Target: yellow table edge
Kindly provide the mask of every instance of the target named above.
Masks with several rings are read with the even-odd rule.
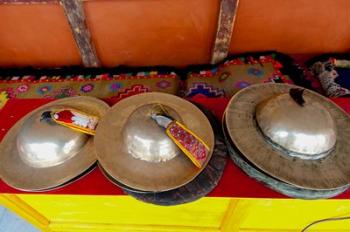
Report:
[[[206,197],[192,203],[176,206],[165,207],[148,204],[138,201],[129,196],[106,196],[72,195],[21,194],[20,194],[0,194],[0,203],[29,222],[42,231],[49,232],[77,232],[90,231],[99,232],[122,231],[166,231],[193,232],[197,231],[216,232],[300,232],[305,226],[314,221],[324,218],[346,216],[350,215],[350,201],[337,199],[319,200],[275,199]],[[344,220],[319,224],[313,227],[308,231],[335,232],[350,232],[350,220]]]

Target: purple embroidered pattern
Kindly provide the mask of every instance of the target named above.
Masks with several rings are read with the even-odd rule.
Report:
[[[18,86],[16,90],[18,91],[16,92],[22,93],[27,92],[29,89],[29,85],[25,84],[21,84],[23,85]]]
[[[198,94],[202,94],[209,97],[221,97],[225,95],[224,90],[218,88],[214,88],[213,86],[206,83],[194,83],[192,87],[188,89],[188,91],[186,94],[187,97],[192,97]]]
[[[158,88],[165,89],[170,87],[171,85],[171,83],[170,82],[165,80],[162,80],[158,82],[157,81],[156,85]]]
[[[90,92],[94,89],[94,85],[90,83],[88,84],[83,85],[80,89],[80,91],[86,93]]]
[[[117,82],[113,83],[109,86],[109,88],[112,92],[116,92],[117,91],[121,88],[122,88],[122,84]]]
[[[46,94],[52,90],[52,86],[50,85],[46,85],[42,86],[37,89],[37,93],[41,95],[45,95]]]
[[[242,89],[247,87],[250,86],[250,83],[249,83],[245,81],[238,81],[240,82],[236,82],[234,86],[239,89]]]
[[[264,72],[260,69],[252,67],[248,69],[247,72],[248,74],[253,75],[257,77],[261,77],[264,76]]]

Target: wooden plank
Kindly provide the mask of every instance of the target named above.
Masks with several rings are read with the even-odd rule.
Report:
[[[91,40],[91,36],[89,31],[86,25],[85,17],[83,7],[83,2],[79,0],[61,0],[60,3],[63,7],[67,18],[71,27],[74,38],[79,49],[82,60],[85,67],[96,67],[100,66],[100,62],[98,58],[93,44]]]
[[[60,1],[56,0],[0,0],[0,5],[3,4],[56,4]]]
[[[221,0],[220,6],[220,10],[218,19],[218,23],[215,41],[212,53],[211,62],[212,64],[216,64],[226,58],[229,52],[232,34],[236,15],[239,2],[239,0]]]

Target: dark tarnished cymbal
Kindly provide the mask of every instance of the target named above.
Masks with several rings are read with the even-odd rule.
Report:
[[[54,123],[46,120],[41,120],[42,113],[48,110],[62,109],[66,107],[75,109],[101,117],[104,115],[109,108],[107,104],[100,100],[90,97],[74,97],[54,101],[36,109],[24,117],[14,125],[4,138],[0,146],[0,176],[9,185],[17,189],[27,191],[43,191],[55,188],[66,183],[88,170],[96,161],[96,157],[93,146],[93,141],[92,137]]]
[[[273,190],[289,197],[295,198],[306,199],[321,199],[334,197],[342,193],[347,190],[349,186],[343,186],[339,188],[327,190],[317,190],[301,188],[297,186],[292,185],[279,180],[267,174],[260,170],[246,159],[239,151],[235,146],[227,135],[228,134],[226,125],[223,122],[223,126],[224,132],[226,145],[228,149],[230,157],[236,165],[240,168],[250,177],[254,179]]]
[[[295,186],[306,189],[321,190],[339,189],[350,184],[350,144],[350,117],[332,101],[312,91],[303,89],[303,96],[304,106],[297,105],[297,101],[291,101],[288,95],[292,89],[300,89],[300,87],[291,85],[270,83],[254,85],[240,91],[232,98],[227,107],[225,121],[227,128],[228,136],[240,152],[253,164],[262,171],[275,178]],[[319,141],[324,141],[323,145]]]

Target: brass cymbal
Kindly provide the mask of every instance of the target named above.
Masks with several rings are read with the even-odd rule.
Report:
[[[229,137],[237,148],[247,159],[261,170],[277,179],[302,188],[321,190],[337,189],[350,184],[350,117],[339,107],[328,99],[312,91],[305,89],[303,91],[304,106],[299,106],[294,102],[281,98],[286,98],[291,89],[301,89],[301,87],[291,85],[270,83],[254,85],[240,91],[232,98],[227,107],[225,122]],[[302,141],[310,137],[310,142]],[[320,140],[327,140],[321,145]],[[279,132],[279,137],[275,137]]]
[[[72,108],[103,117],[109,108],[107,104],[100,100],[90,97],[72,97],[54,101],[38,108],[28,114],[15,124],[6,135],[0,145],[0,175],[4,182],[17,189],[27,191],[42,191],[54,188],[68,182],[88,169],[96,162],[96,157],[93,146],[93,137],[81,133],[54,123],[41,121],[41,117],[42,113],[48,110],[60,109],[68,107]]]
[[[99,163],[108,174],[110,176],[117,181],[131,188],[143,191],[149,191],[158,192],[165,191],[180,187],[195,178],[206,166],[211,156],[214,145],[214,133],[208,120],[204,114],[195,106],[189,102],[173,95],[161,93],[143,93],[127,98],[114,105],[108,113],[101,121],[95,136],[95,146]],[[197,168],[173,143],[165,134],[164,129],[158,126],[150,117],[153,110],[161,105],[171,116],[184,124],[201,138],[210,147],[210,154],[202,168]]]
[[[289,95],[289,93],[284,93],[272,97],[258,104],[256,108],[256,121],[258,126],[261,131],[273,145],[279,147],[288,152],[289,155],[303,159],[318,159],[327,156],[332,150],[335,145],[337,136],[335,123],[331,115],[325,107],[320,102],[314,101],[309,96],[304,96],[305,103],[301,106],[295,102]]]

